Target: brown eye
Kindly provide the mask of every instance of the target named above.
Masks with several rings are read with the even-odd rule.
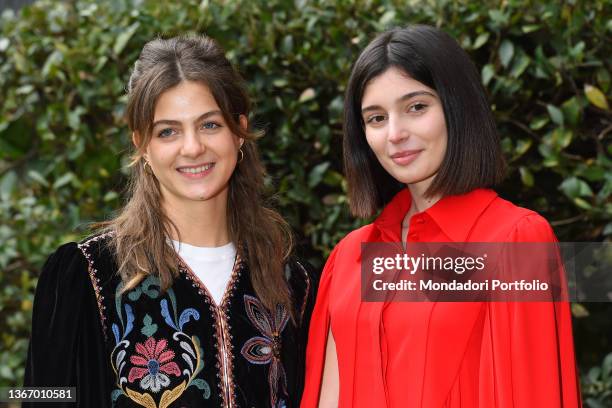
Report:
[[[420,112],[426,109],[427,107],[427,105],[423,103],[416,103],[412,105],[411,105],[409,109],[410,112]]]
[[[368,123],[377,124],[385,120],[385,116],[383,115],[372,115],[367,118],[366,123]]]

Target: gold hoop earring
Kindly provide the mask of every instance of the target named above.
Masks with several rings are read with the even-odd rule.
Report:
[[[239,149],[240,157],[238,160],[238,163],[242,162],[244,158],[244,153],[242,149],[242,148]]]
[[[145,172],[150,173],[152,172],[152,170],[148,161],[146,160],[144,160],[143,167]]]

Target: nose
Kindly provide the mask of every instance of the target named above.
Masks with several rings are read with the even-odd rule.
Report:
[[[198,135],[196,131],[191,130],[185,132],[183,136],[183,143],[181,149],[181,154],[186,157],[192,158],[196,158],[206,151],[206,147],[200,135]]]
[[[388,121],[388,141],[395,144],[404,141],[409,135],[409,133],[405,123],[396,115],[390,115]]]

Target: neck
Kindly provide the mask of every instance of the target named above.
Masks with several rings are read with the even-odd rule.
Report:
[[[215,197],[205,201],[178,200],[171,198],[164,200],[164,211],[179,230],[180,238],[172,228],[170,232],[172,239],[181,242],[196,246],[205,247],[217,247],[229,243],[229,236],[227,214],[227,189]]]
[[[437,196],[429,197],[425,196],[425,193],[431,184],[433,177],[430,178],[417,183],[409,184],[407,186],[410,192],[412,200],[410,208],[404,219],[404,225],[407,225],[412,215],[425,211],[435,204],[442,197],[435,195]]]

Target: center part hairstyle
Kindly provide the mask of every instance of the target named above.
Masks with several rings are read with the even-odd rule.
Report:
[[[263,199],[265,170],[260,160],[255,141],[259,134],[243,129],[239,121],[240,115],[249,116],[251,105],[243,80],[227,59],[222,48],[212,39],[203,35],[152,40],[146,44],[134,66],[128,85],[128,99],[126,111],[126,120],[135,137],[127,202],[115,218],[102,224],[103,230],[112,233],[111,243],[117,258],[119,272],[127,290],[134,287],[150,274],[160,277],[162,290],[166,290],[179,274],[177,254],[169,242],[173,229],[180,242],[180,233],[163,209],[160,185],[153,173],[145,168],[144,154],[151,139],[156,102],[162,93],[184,81],[198,82],[208,87],[220,109],[227,125],[234,135],[245,139],[242,146],[243,158],[237,165],[229,181],[227,210],[229,238],[236,245],[239,256],[248,266],[252,284],[259,298],[270,309],[282,304],[293,312],[288,288],[284,275],[284,266],[292,251],[293,241],[290,227],[278,213],[265,205]]]
[[[361,53],[353,67],[346,91],[344,107],[344,138],[343,143],[345,174],[347,178],[350,207],[353,214],[360,217],[369,217],[387,204],[396,193],[406,186],[392,177],[381,165],[367,143],[361,111],[361,104],[365,89],[372,80],[392,67],[396,68],[437,92],[443,108],[448,137],[446,153],[434,179],[426,193],[427,196],[464,194],[476,188],[492,187],[503,179],[505,167],[495,123],[478,71],[468,55],[451,36],[436,28],[424,25],[413,25],[405,28],[395,28],[378,35]]]

